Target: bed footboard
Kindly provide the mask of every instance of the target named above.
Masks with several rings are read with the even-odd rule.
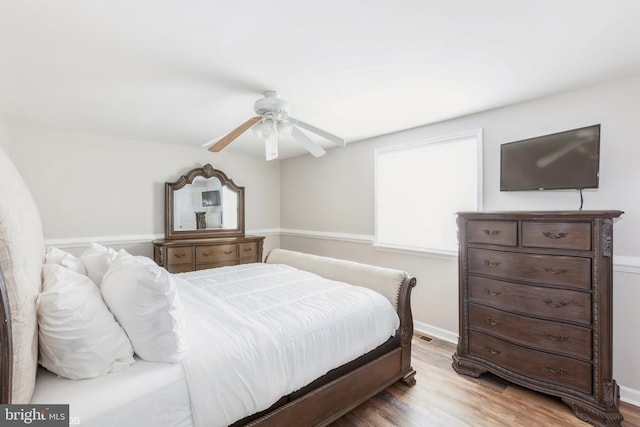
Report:
[[[401,362],[401,350],[397,348],[325,385],[321,386],[294,400],[269,412],[261,417],[242,425],[256,427],[274,427],[298,425],[303,426],[324,426],[336,420],[373,396],[391,385],[399,379],[399,366]]]
[[[415,372],[411,366],[411,341],[413,334],[413,321],[410,302],[412,289],[416,284],[416,279],[404,271],[380,267],[349,261],[280,249],[272,249],[264,262],[276,264],[285,264],[303,270],[315,273],[323,277],[369,288],[376,291],[386,297],[397,311],[400,321],[400,326],[398,332],[402,350],[403,381],[409,385],[415,384]]]

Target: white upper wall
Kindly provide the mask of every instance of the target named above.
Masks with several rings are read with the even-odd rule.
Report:
[[[375,148],[433,138],[482,127],[484,144],[484,210],[577,210],[580,202],[578,191],[499,192],[500,144],[594,124],[601,123],[601,142],[600,189],[584,191],[584,210],[619,209],[626,212],[615,224],[615,254],[640,258],[640,247],[637,243],[637,237],[640,233],[640,198],[635,196],[637,189],[633,186],[640,181],[638,130],[638,116],[640,112],[640,76],[485,112],[368,140],[331,150],[321,161],[307,156],[283,161],[281,168],[282,211],[281,216],[282,228],[291,229],[374,235],[374,179],[373,154]]]
[[[38,205],[43,222],[45,239],[63,239],[89,237],[164,234],[164,182],[176,180],[191,169],[210,162],[215,169],[220,169],[238,185],[245,186],[246,230],[277,229],[280,221],[279,186],[279,162],[266,162],[261,158],[223,153],[210,153],[205,149],[137,140],[58,131],[11,127],[15,142],[9,154],[29,186]]]

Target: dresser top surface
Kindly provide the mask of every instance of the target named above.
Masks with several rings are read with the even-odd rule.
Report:
[[[161,244],[167,246],[175,246],[211,244],[238,243],[261,240],[265,238],[264,236],[248,235],[243,236],[231,237],[198,238],[196,239],[158,239],[153,241],[154,244]]]
[[[461,217],[472,219],[550,219],[577,219],[608,218],[616,218],[621,216],[625,212],[618,210],[589,210],[579,211],[497,211],[475,212],[458,212],[457,214]]]

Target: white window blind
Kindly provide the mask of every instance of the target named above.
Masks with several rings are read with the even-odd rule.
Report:
[[[376,202],[375,213],[376,226],[375,235],[375,246],[442,253],[454,253],[457,249],[456,212],[481,210],[482,190],[482,130],[477,130],[430,140],[377,149],[375,153],[375,198]]]

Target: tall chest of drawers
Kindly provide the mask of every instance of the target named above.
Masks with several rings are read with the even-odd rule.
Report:
[[[457,350],[453,357],[453,368],[459,373],[476,377],[487,371],[520,385],[560,397],[578,417],[596,426],[619,426],[622,419],[619,409],[619,388],[612,376],[612,271],[613,219],[621,215],[622,211],[557,211],[553,212],[528,212],[460,213],[458,217],[459,243],[459,316],[460,334]]]

